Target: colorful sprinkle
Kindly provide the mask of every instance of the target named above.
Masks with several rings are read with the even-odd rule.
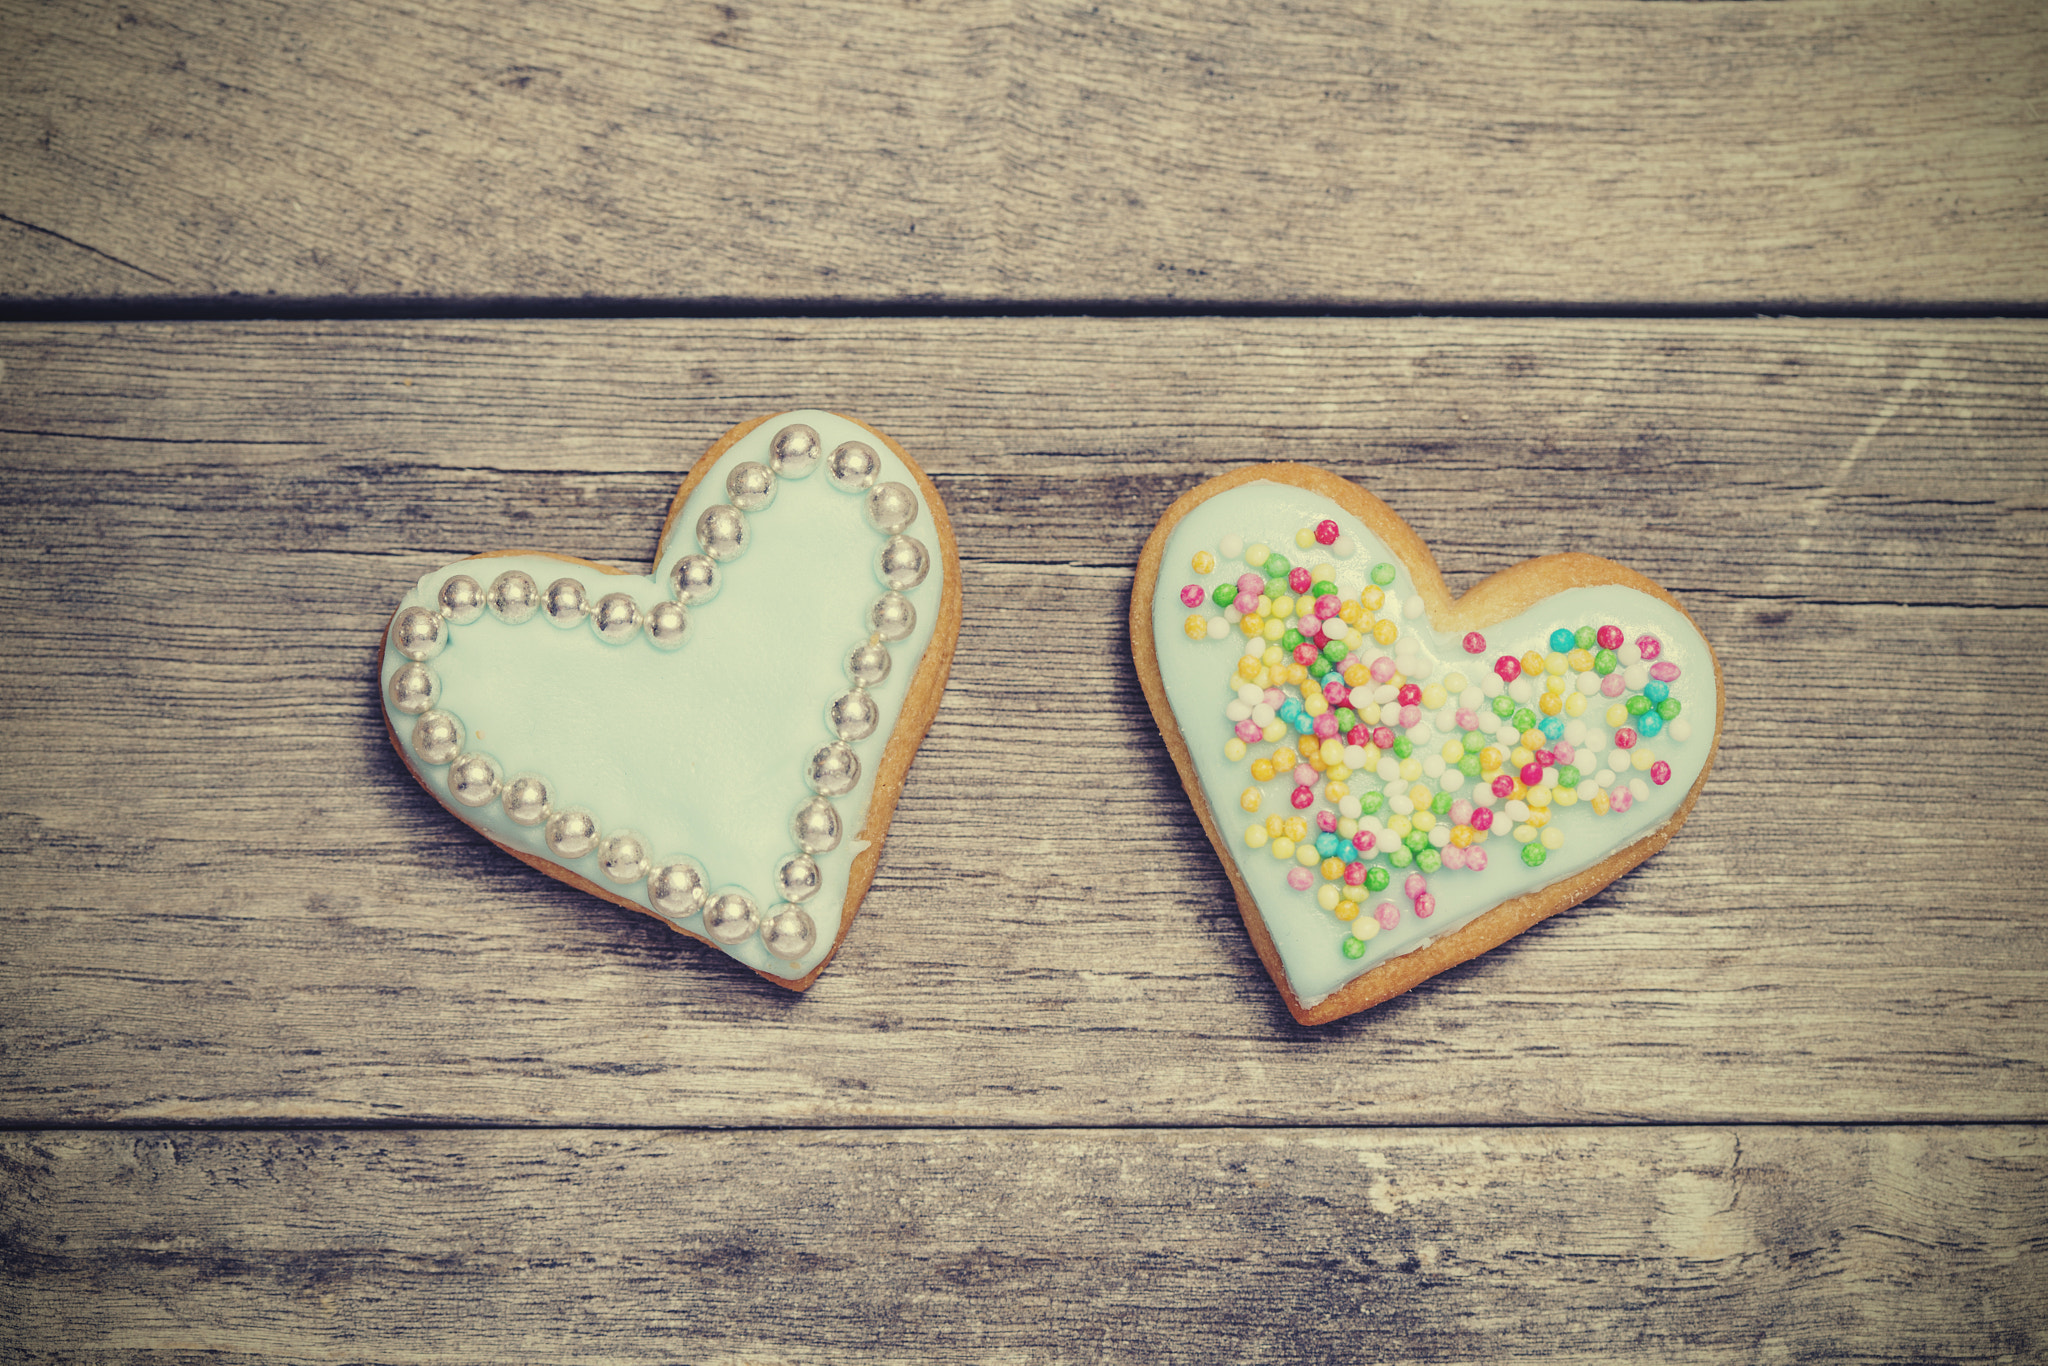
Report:
[[[1181,589],[1180,598],[1183,605],[1190,608],[1198,607],[1204,601],[1205,595],[1204,589],[1199,584],[1188,584]]]
[[[1314,538],[1317,543],[1324,546],[1333,546],[1340,536],[1340,529],[1334,520],[1325,519],[1319,522],[1314,529]]]

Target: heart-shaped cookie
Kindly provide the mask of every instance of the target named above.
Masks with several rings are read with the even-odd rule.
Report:
[[[544,552],[494,552],[454,563],[421,578],[393,615],[379,668],[390,739],[417,779],[462,820],[523,861],[715,946],[786,988],[805,989],[836,950],[871,882],[904,776],[940,702],[961,620],[958,552],[939,493],[913,461],[882,433],[836,414],[806,410],[753,421],[728,431],[692,469],[669,508],[652,575],[638,575]]]
[[[1718,742],[1723,697],[1713,651],[1676,599],[1639,574],[1593,555],[1548,555],[1499,572],[1454,601],[1422,539],[1377,498],[1322,469],[1272,463],[1210,480],[1175,502],[1150,536],[1139,563],[1131,614],[1134,655],[1150,705],[1207,834],[1219,853],[1258,951],[1297,1021],[1318,1024],[1373,1006],[1585,899],[1657,851],[1682,823],[1708,774]]]

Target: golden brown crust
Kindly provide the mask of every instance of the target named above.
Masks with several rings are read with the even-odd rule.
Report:
[[[1179,498],[1162,517],[1143,548],[1133,589],[1130,622],[1135,662],[1147,700],[1197,814],[1228,875],[1253,944],[1296,1021],[1306,1025],[1321,1024],[1369,1008],[1502,943],[1549,916],[1580,903],[1660,850],[1686,819],[1711,769],[1721,730],[1723,689],[1718,658],[1714,660],[1717,706],[1707,761],[1672,818],[1600,863],[1540,890],[1509,900],[1425,946],[1375,966],[1327,997],[1305,1006],[1291,990],[1277,949],[1206,798],[1185,739],[1168,702],[1157,659],[1151,612],[1166,543],[1174,527],[1198,505],[1233,488],[1259,481],[1289,484],[1331,499],[1370,528],[1407,567],[1435,630],[1452,633],[1485,628],[1516,615],[1556,592],[1575,587],[1621,585],[1655,596],[1692,620],[1675,597],[1638,572],[1589,554],[1560,554],[1528,560],[1498,572],[1453,599],[1429,550],[1419,535],[1382,501],[1347,480],[1314,466],[1278,463],[1246,467],[1210,480]]]
[[[796,992],[807,989],[836,955],[876,874],[882,847],[909,768],[938,710],[957,643],[963,608],[958,547],[942,497],[922,468],[890,437],[856,418],[833,414],[862,428],[897,456],[916,481],[931,518],[945,575],[933,637],[907,690],[901,710],[878,764],[867,819],[857,837],[868,844],[853,862],[838,934],[829,952],[802,978],[787,978],[756,968],[757,975]],[[657,565],[688,496],[732,445],[777,414],[769,414],[732,427],[692,467],[669,506],[655,555]],[[684,928],[561,865],[493,840],[504,852],[572,886],[658,920],[676,932],[722,949],[708,938]],[[544,556],[616,576],[634,572],[548,551],[500,549],[468,557],[477,560],[524,554]],[[462,815],[424,780],[387,720],[387,737],[410,773],[451,812]],[[387,623],[377,667],[380,677],[390,634]]]

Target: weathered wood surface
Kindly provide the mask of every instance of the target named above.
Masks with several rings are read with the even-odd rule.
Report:
[[[1845,0],[1799,4],[1486,3],[1481,0],[1271,9],[1168,3],[1129,7],[1036,0],[775,5],[279,4],[271,0],[173,0],[147,5],[10,0],[0,12],[0,297],[13,302],[170,299],[248,307],[300,300],[614,300],[675,304],[1104,301],[1120,304],[2041,304],[2048,291],[2048,13],[2034,0]]]
[[[0,1330],[27,1346],[15,1360],[264,1361],[931,1363],[1163,1361],[1774,1362],[2036,1362],[2048,1353],[2048,1144],[2031,1128],[1878,1129],[1719,1128],[1316,1131],[679,1133],[663,1131],[49,1132],[0,1135],[1,1245],[21,1297],[0,1303]]]
[[[2048,1107],[2048,852],[2009,824],[2042,771],[2043,743],[2009,670],[2048,649],[2047,335],[2029,323],[1003,320],[33,327],[4,334],[7,516],[0,531],[6,840],[0,848],[0,1118],[12,1122],[898,1125],[2042,1120]],[[1269,990],[1129,676],[1120,627],[1137,546],[1172,496],[1221,466],[1283,456],[1358,475],[1436,543],[1455,585],[1532,552],[1590,547],[1632,563],[1684,596],[1726,661],[1729,735],[1694,820],[1665,853],[1584,907],[1367,1015],[1313,1032],[1293,1027]],[[967,620],[952,686],[907,787],[877,884],[840,959],[798,1000],[653,925],[531,873],[466,833],[411,783],[384,743],[370,679],[378,629],[404,584],[448,558],[509,541],[643,564],[674,481],[729,421],[812,401],[861,414],[906,444],[947,494],[966,564]]]

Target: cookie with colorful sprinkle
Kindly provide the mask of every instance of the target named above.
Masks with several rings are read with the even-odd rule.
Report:
[[[386,631],[378,675],[387,731],[406,767],[445,808],[509,853],[567,883],[663,921],[790,989],[806,989],[839,947],[870,885],[906,773],[941,700],[963,611],[957,547],[939,491],[906,453],[881,432],[838,414],[803,410],[748,422],[729,430],[690,471],[668,509],[651,575],[642,575],[542,551],[491,551],[429,572],[403,597]]]
[[[1662,848],[1684,821],[1710,772],[1720,733],[1723,688],[1713,650],[1677,599],[1638,573],[1590,554],[1549,555],[1509,567],[1453,599],[1422,538],[1379,499],[1329,472],[1295,463],[1246,467],[1202,484],[1169,507],[1139,560],[1130,616],[1134,657],[1151,710],[1205,831],[1218,853],[1257,951],[1297,1021],[1320,1025],[1378,1004],[1588,898]]]

